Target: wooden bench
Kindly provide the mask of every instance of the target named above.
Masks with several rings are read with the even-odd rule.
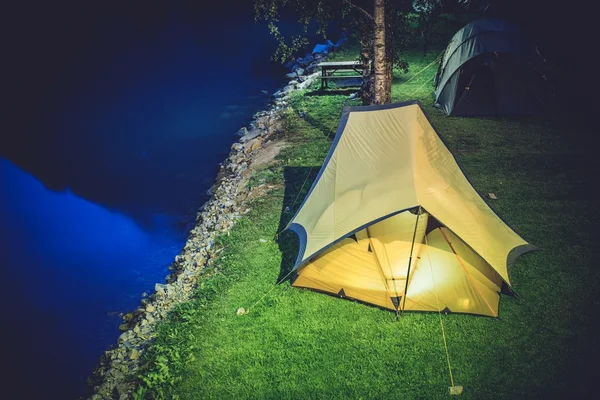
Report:
[[[336,62],[324,62],[317,64],[321,69],[321,76],[318,78],[321,79],[321,88],[323,89],[328,87],[329,80],[350,79],[363,78],[363,73],[364,65],[359,61],[340,61]]]

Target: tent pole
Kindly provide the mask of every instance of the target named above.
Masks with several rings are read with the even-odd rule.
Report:
[[[410,275],[411,266],[414,247],[416,236],[417,228],[419,220],[419,217],[421,214],[422,207],[419,205],[417,212],[417,216],[414,229],[413,236],[410,253],[407,273],[404,294],[403,299],[403,303],[400,311],[402,315],[403,314],[405,306],[409,279]]]
[[[373,251],[374,256],[376,260],[377,265],[381,274],[382,280],[387,292],[389,293],[390,289],[385,278],[385,273],[384,275],[383,269],[376,254],[374,250],[375,246],[374,247],[372,238],[373,239],[370,233],[369,228],[366,228],[367,235],[369,239],[369,245]],[[396,310],[396,317],[398,317],[398,310]],[[395,287],[395,292],[397,295],[397,291]]]

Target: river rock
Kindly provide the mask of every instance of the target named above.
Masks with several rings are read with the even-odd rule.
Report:
[[[255,130],[251,132],[240,138],[240,142],[242,143],[245,143],[259,136],[260,132],[259,130]]]
[[[245,153],[247,154],[252,152],[256,150],[261,147],[262,140],[260,138],[256,138],[246,143],[244,147],[245,149]]]
[[[132,360],[136,360],[139,359],[140,355],[141,355],[138,349],[132,349],[129,354],[129,358]]]
[[[305,67],[309,65],[314,59],[311,54],[307,54],[304,58],[301,58],[297,60],[298,64],[302,67]]]
[[[238,142],[234,143],[231,147],[232,150],[237,151],[241,151],[243,149],[243,145],[240,143],[236,143]]]

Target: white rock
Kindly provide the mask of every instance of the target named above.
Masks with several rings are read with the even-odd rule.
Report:
[[[232,150],[239,151],[243,150],[243,145],[240,143],[234,143],[231,147]]]
[[[240,137],[240,142],[242,143],[246,143],[246,142],[255,138],[260,135],[260,131],[259,130],[255,130],[255,131],[249,133],[241,138]]]

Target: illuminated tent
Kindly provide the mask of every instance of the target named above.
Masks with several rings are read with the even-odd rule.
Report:
[[[535,45],[523,30],[501,19],[488,18],[475,21],[462,28],[453,36],[444,53],[435,81],[436,85],[435,94],[436,106],[449,115],[465,116],[485,115],[529,114],[538,112],[547,97],[544,71],[546,66]]]
[[[307,196],[287,228],[299,235],[299,253],[294,268],[296,275],[292,285],[331,293],[398,311],[444,311],[498,316],[499,293],[505,284],[510,290],[509,269],[519,255],[534,249],[502,221],[486,204],[466,179],[452,155],[442,142],[417,102],[380,106],[346,107],[329,153]]]

